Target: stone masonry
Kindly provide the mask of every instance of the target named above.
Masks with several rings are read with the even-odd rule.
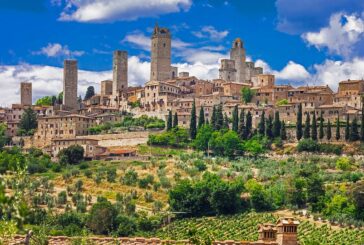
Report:
[[[72,110],[77,109],[77,95],[78,73],[78,65],[77,60],[65,60],[64,63],[64,67],[63,88],[63,104],[66,109],[68,109]]]
[[[20,93],[21,95],[21,105],[32,105],[32,83],[24,82],[22,82],[21,85]]]
[[[128,55],[127,51],[123,51],[117,50],[113,52],[113,79],[112,94],[114,98],[118,98],[120,96],[120,92],[126,92],[126,91],[128,87]]]

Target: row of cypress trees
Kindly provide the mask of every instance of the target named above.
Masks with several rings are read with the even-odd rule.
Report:
[[[319,129],[317,129],[317,124],[316,113],[314,113],[311,121],[310,117],[310,113],[306,113],[305,123],[303,127],[302,120],[302,106],[303,105],[299,104],[298,108],[296,128],[296,137],[298,141],[302,138],[306,139],[310,138],[314,140],[323,139],[325,136],[324,124],[324,120],[322,112],[321,112],[319,120]],[[348,114],[346,118],[345,129],[345,133],[344,137],[346,141],[364,141],[364,108],[362,108],[361,122],[360,127],[360,134],[359,131],[359,127],[357,118],[354,118],[350,124],[349,116]],[[340,121],[338,116],[336,120],[336,130],[335,139],[339,140],[342,138],[340,130]],[[331,123],[328,118],[326,129],[326,139],[329,140],[332,138]]]

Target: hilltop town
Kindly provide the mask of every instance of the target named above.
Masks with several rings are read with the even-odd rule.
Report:
[[[252,124],[255,129],[264,111],[266,117],[273,116],[277,111],[281,120],[292,127],[296,124],[298,108],[301,105],[303,114],[316,114],[316,118],[322,117],[332,122],[359,119],[362,107],[362,95],[364,91],[364,80],[339,81],[338,91],[333,91],[328,85],[312,86],[307,85],[296,87],[286,84],[276,84],[274,75],[265,73],[261,67],[255,67],[254,62],[246,61],[246,53],[243,40],[237,38],[233,41],[230,51],[230,59],[222,59],[218,78],[211,80],[203,80],[189,74],[189,72],[178,72],[178,68],[171,66],[171,50],[172,34],[169,29],[156,25],[151,36],[151,62],[150,79],[141,87],[132,87],[128,85],[128,55],[127,51],[114,50],[112,62],[113,75],[112,80],[100,81],[100,93],[84,100],[79,100],[77,88],[78,78],[78,60],[65,60],[63,78],[63,98],[47,106],[32,105],[32,83],[20,82],[20,104],[14,104],[9,108],[3,108],[0,115],[1,121],[6,123],[7,127],[6,134],[16,140],[15,136],[19,135],[19,123],[25,110],[30,107],[37,114],[38,126],[32,139],[26,138],[25,147],[39,147],[54,157],[64,147],[74,144],[81,144],[87,151],[91,158],[104,150],[97,149],[97,138],[83,137],[89,134],[89,128],[109,122],[120,121],[122,113],[130,113],[136,117],[143,115],[153,116],[166,121],[170,111],[178,116],[178,127],[189,127],[193,101],[198,112],[203,107],[205,119],[211,121],[214,107],[221,104],[224,115],[231,119],[235,106],[240,111],[250,112],[252,116]],[[251,95],[247,102],[242,92],[245,88]],[[288,139],[295,140],[294,132],[288,132]]]

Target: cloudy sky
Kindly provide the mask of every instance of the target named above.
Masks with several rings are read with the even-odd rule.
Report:
[[[360,79],[364,77],[364,1],[358,0],[257,0],[253,1],[241,0],[31,0],[1,0],[0,5],[0,25],[2,33],[0,40],[0,106],[8,105],[19,101],[19,82],[28,81],[33,83],[33,100],[42,96],[57,94],[62,90],[62,63],[65,58],[73,58],[79,60],[79,94],[83,95],[88,85],[93,85],[98,92],[100,80],[111,78],[112,51],[118,49],[129,51],[129,83],[133,85],[143,84],[149,79],[150,65],[150,34],[155,23],[170,28],[173,35],[172,62],[183,71],[187,71],[201,78],[212,79],[218,76],[219,59],[227,57],[232,41],[237,37],[243,38],[248,58],[264,68],[266,73],[274,73],[279,83],[302,84],[328,84],[336,89],[339,81],[346,79]]]

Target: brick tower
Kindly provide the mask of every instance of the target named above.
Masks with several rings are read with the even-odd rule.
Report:
[[[294,219],[295,218],[288,217],[290,218],[280,218],[277,223],[276,228],[277,226],[277,238],[276,242],[280,245],[298,245],[297,230],[298,226],[300,222],[299,221]]]
[[[235,81],[237,82],[244,83],[245,81],[246,76],[245,73],[245,69],[246,55],[242,40],[240,38],[236,38],[238,39],[235,39],[232,45],[232,47],[230,51],[230,59],[235,61],[236,76]]]
[[[151,68],[150,81],[160,81],[167,80],[171,78],[171,35],[169,29],[159,27],[156,23],[151,39]]]
[[[21,105],[32,105],[32,83],[24,82],[22,82],[21,85],[20,89],[21,99]]]
[[[77,60],[64,60],[64,67],[63,88],[63,104],[65,108],[65,109],[72,110],[77,109],[77,95],[78,73],[78,65]]]

